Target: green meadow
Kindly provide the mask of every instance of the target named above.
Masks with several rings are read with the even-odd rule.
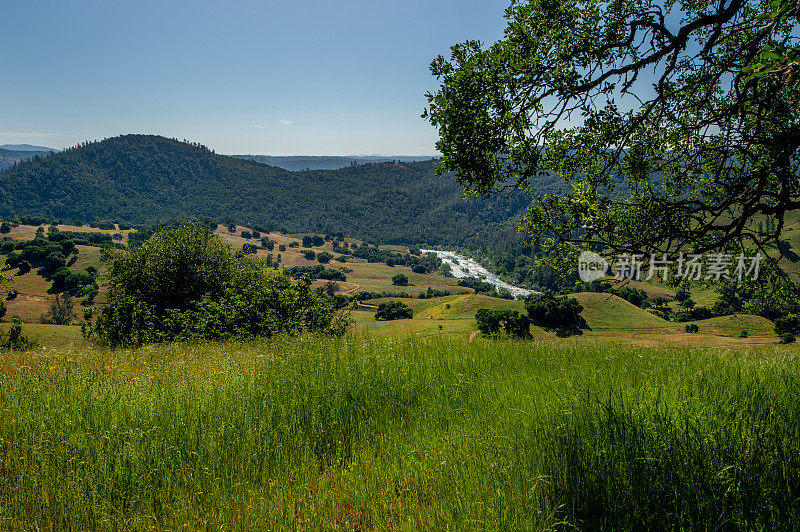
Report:
[[[67,342],[24,352],[0,352],[0,529],[340,529],[344,530],[489,529],[718,529],[795,529],[800,527],[800,367],[795,346],[757,346],[732,350],[711,348],[643,347],[582,342],[488,340],[447,335],[426,338],[353,334],[340,339],[314,337],[282,338],[243,343],[178,344],[112,351]]]

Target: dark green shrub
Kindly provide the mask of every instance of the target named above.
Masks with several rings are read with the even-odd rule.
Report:
[[[35,341],[30,340],[26,337],[22,335],[22,322],[20,318],[14,317],[12,321],[12,325],[7,336],[3,341],[4,336],[0,333],[0,348],[8,349],[23,350],[29,349],[37,345]]]
[[[675,296],[675,300],[679,302],[679,303],[685,301],[690,298],[690,294],[686,289],[682,288],[681,288],[676,292]]]
[[[248,231],[242,231],[240,235],[241,237],[245,239],[249,239],[253,238],[253,235]]]
[[[11,224],[7,222],[2,222],[2,224],[0,224],[0,234],[5,234],[10,233],[11,229]]]
[[[242,247],[242,252],[245,254],[256,254],[259,248],[255,245],[250,243],[244,243]]]
[[[65,291],[75,296],[82,296],[98,290],[98,286],[93,276],[87,273],[71,273],[63,280],[63,286]]]
[[[396,286],[408,286],[408,277],[404,274],[400,273],[395,275],[392,278],[392,284]]]
[[[491,309],[481,308],[476,313],[476,319],[478,327],[482,334],[487,335],[497,335],[501,329],[501,317],[499,313]]]
[[[318,262],[322,264],[326,264],[330,262],[333,258],[333,255],[330,253],[324,251],[322,252],[317,253],[316,258]]]
[[[787,344],[792,343],[796,341],[795,335],[787,332],[780,335],[780,339],[781,337],[780,343],[785,344]]]
[[[61,267],[55,271],[51,275],[50,273],[49,279],[52,283],[52,291],[62,291],[65,287],[65,279],[73,273],[69,269],[65,267]]]
[[[744,330],[740,333],[739,337],[742,338],[747,338],[748,336],[748,331]]]
[[[794,335],[800,334],[800,316],[793,314],[788,314],[788,315],[775,319],[774,324],[774,329],[778,337],[788,333]]]
[[[583,308],[575,298],[557,297],[547,294],[528,296],[525,301],[525,306],[532,323],[543,327],[547,330],[553,330],[560,336],[568,336],[572,334],[582,334],[581,329],[589,328],[581,314]]]
[[[638,289],[624,286],[616,291],[616,295],[636,306],[640,308],[647,299],[648,299],[647,294],[643,289]]]
[[[17,289],[10,289],[7,294],[7,295],[6,299],[10,301],[16,299],[19,293]]]
[[[493,309],[479,309],[476,313],[476,320],[479,328],[483,335],[494,336],[498,335],[501,329],[505,331],[508,336],[514,338],[526,339],[531,337],[530,330],[530,317],[515,310],[494,310]]]
[[[406,304],[400,301],[389,301],[380,303],[376,312],[375,317],[376,320],[384,320],[409,319],[413,318],[413,310],[409,308]]]
[[[305,276],[295,283],[286,275],[273,273],[260,261],[233,254],[231,248],[215,234],[199,224],[185,224],[173,229],[161,230],[139,247],[128,250],[113,250],[109,252],[109,303],[97,317],[95,324],[87,329],[87,336],[112,347],[138,345],[151,342],[185,340],[242,338],[308,331],[342,334],[349,323],[348,317],[336,316],[333,306],[311,289],[311,276]]]
[[[696,324],[687,324],[685,327],[685,332],[690,333],[698,333],[699,331],[699,326]]]

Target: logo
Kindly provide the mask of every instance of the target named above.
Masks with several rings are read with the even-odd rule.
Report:
[[[580,280],[586,283],[598,280],[605,277],[609,267],[608,263],[603,257],[596,253],[588,251],[582,251],[578,259],[578,273]]]

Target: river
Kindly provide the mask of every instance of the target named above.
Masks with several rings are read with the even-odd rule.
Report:
[[[472,259],[459,254],[447,251],[430,250],[422,249],[422,253],[435,253],[442,261],[450,266],[454,277],[458,278],[477,277],[493,285],[498,289],[503,288],[507,290],[516,298],[523,298],[530,294],[538,294],[539,292],[518,287],[509,284],[500,279],[498,276],[490,272],[476,261]]]

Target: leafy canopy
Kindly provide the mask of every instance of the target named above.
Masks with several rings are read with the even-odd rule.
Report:
[[[349,323],[348,319],[335,313],[332,305],[311,288],[311,276],[305,276],[295,283],[286,275],[271,272],[263,262],[233,252],[229,245],[203,225],[194,223],[160,231],[140,246],[125,250],[115,250],[110,253],[109,302],[87,334],[112,347],[137,345],[153,342],[179,340],[246,338],[284,333],[291,334],[307,331],[342,334]]]
[[[521,226],[563,260],[575,254],[575,244],[618,252],[651,253],[698,252],[744,246],[763,248],[781,235],[787,210],[800,208],[800,185],[797,154],[800,143],[800,61],[798,23],[800,8],[796,1],[706,0],[530,0],[513,2],[505,14],[508,24],[503,39],[487,48],[475,40],[453,46],[449,61],[440,55],[430,66],[442,86],[428,96],[429,108],[424,114],[439,131],[437,147],[443,156],[437,172],[453,171],[466,193],[487,197],[508,189],[532,192],[551,175],[561,176],[571,187],[563,194],[535,194]]]

